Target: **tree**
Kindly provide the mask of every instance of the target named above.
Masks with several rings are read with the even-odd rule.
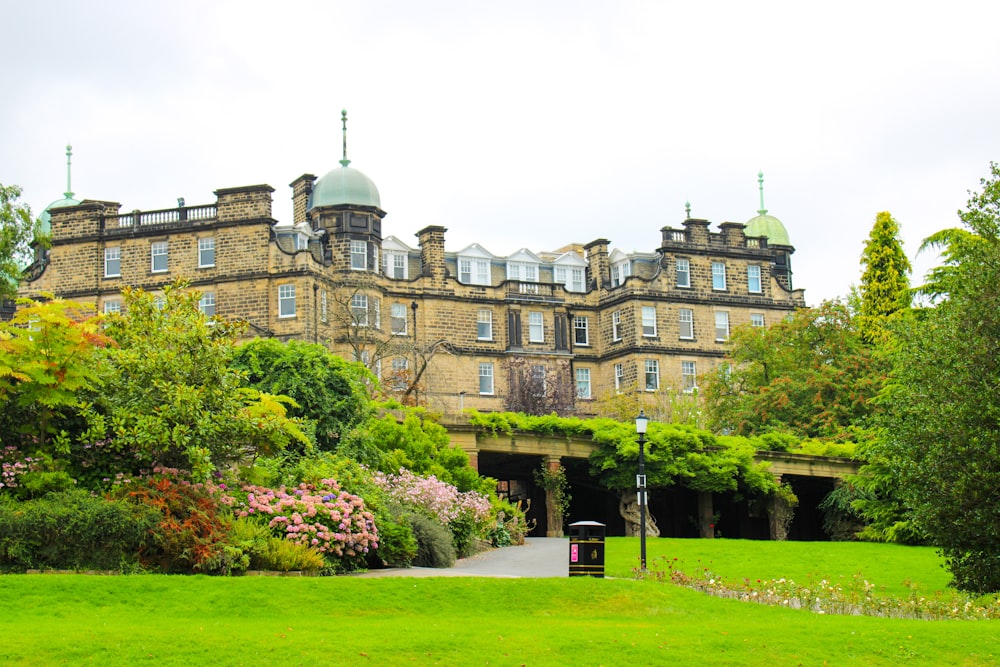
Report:
[[[100,373],[96,358],[97,350],[110,342],[101,332],[97,318],[87,316],[90,306],[55,298],[44,303],[24,298],[18,301],[20,307],[11,322],[0,324],[0,403],[3,407],[3,416],[0,420],[0,442],[28,451],[51,455],[57,453],[51,445],[54,441],[58,448],[65,450],[68,446],[67,420],[79,416],[85,407],[80,395],[100,385]]]
[[[861,337],[866,343],[874,345],[885,341],[888,334],[887,324],[909,309],[911,301],[909,283],[910,263],[902,247],[899,225],[889,212],[879,212],[861,257],[861,262],[864,267],[860,288],[860,311],[857,318],[857,326]]]
[[[200,480],[221,466],[250,461],[259,454],[275,454],[294,442],[303,447],[312,446],[297,421],[287,417],[286,406],[295,403],[286,397],[276,396],[243,386],[242,374],[231,366],[235,343],[244,326],[240,323],[229,323],[219,318],[207,319],[199,310],[200,292],[186,291],[183,282],[164,288],[162,301],[138,289],[124,288],[125,312],[106,317],[106,334],[118,344],[105,350],[102,373],[104,386],[93,402],[108,417],[108,435],[116,451],[131,450],[140,464],[185,468]]]
[[[575,402],[576,392],[575,385],[571,377],[570,364],[565,361],[556,361],[547,365],[537,363],[525,357],[509,356],[503,362],[506,371],[508,387],[504,409],[511,412],[519,412],[531,415],[557,414],[562,416],[572,412]]]
[[[26,204],[18,201],[21,194],[21,188],[15,185],[7,186],[0,184],[0,300],[8,300],[16,297],[22,269],[30,260],[31,256],[30,244],[34,239],[35,223],[31,215],[30,207]]]
[[[286,395],[293,399],[297,405],[288,409],[290,416],[306,419],[315,424],[316,443],[319,449],[333,451],[346,433],[369,417],[373,410],[366,383],[370,381],[370,375],[361,364],[346,361],[321,345],[298,341],[283,342],[273,339],[256,339],[237,347],[233,357],[233,367],[246,373],[246,381],[250,386],[267,393]]]
[[[875,409],[873,401],[882,386],[886,370],[885,365],[862,340],[855,318],[846,304],[828,301],[813,309],[800,309],[788,318],[769,327],[739,327],[731,335],[730,363],[708,378],[703,393],[713,431],[755,436],[771,431],[786,432],[805,437],[839,440],[851,439],[852,430],[862,424]]]
[[[971,194],[966,210],[958,213],[967,233],[951,236],[962,241],[950,245],[946,257],[947,270],[938,272],[941,301],[901,329],[885,397],[886,413],[880,420],[881,436],[873,447],[882,462],[891,462],[891,474],[913,521],[941,550],[958,588],[981,593],[1000,591],[1000,397],[1000,294],[996,287],[1000,278],[1000,167],[994,163],[979,192]]]

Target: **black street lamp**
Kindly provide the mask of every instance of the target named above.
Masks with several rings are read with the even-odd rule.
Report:
[[[637,493],[640,510],[640,548],[641,570],[645,573],[647,564],[646,551],[646,482],[644,452],[645,436],[649,419],[644,415],[644,410],[640,410],[639,414],[634,421],[638,437],[639,451],[639,471],[636,479]]]

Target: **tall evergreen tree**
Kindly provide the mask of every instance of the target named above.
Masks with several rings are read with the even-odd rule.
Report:
[[[959,214],[965,227],[976,240],[950,246],[945,297],[936,307],[924,309],[922,316],[906,323],[892,352],[893,370],[884,397],[886,408],[874,453],[891,465],[891,472],[915,526],[926,532],[931,542],[941,548],[958,588],[979,592],[1000,592],[1000,394],[1000,293],[995,286],[1000,282],[1000,167],[993,163],[991,178],[982,180],[982,191],[971,195],[967,210]]]
[[[861,337],[867,343],[874,345],[886,341],[889,323],[910,307],[911,299],[909,280],[911,265],[902,247],[899,225],[889,212],[879,212],[861,257],[861,263],[865,268],[862,275],[860,290],[860,311],[858,317],[858,326]]]

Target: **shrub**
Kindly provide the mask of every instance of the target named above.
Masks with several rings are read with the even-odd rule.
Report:
[[[342,491],[335,480],[325,479],[318,485],[303,483],[288,492],[284,486],[276,490],[263,487],[244,487],[246,501],[237,501],[237,516],[259,515],[267,521],[270,528],[286,539],[314,547],[325,556],[336,571],[348,571],[364,566],[366,557],[370,550],[378,548],[378,534],[372,513],[367,511],[361,498]]]
[[[414,513],[409,517],[412,530],[418,546],[416,557],[412,564],[419,567],[448,568],[454,565],[456,558],[456,554],[452,535],[448,529],[440,523],[428,517],[421,514]]]
[[[160,513],[160,520],[152,530],[151,538],[140,553],[143,564],[168,573],[198,572],[203,573],[227,573],[234,569],[245,569],[246,565],[241,551],[228,543],[228,523],[219,513],[220,495],[217,487],[201,484],[193,484],[182,479],[174,479],[174,471],[158,471],[151,477],[134,480],[120,486],[114,491],[115,495],[135,504],[152,507]]]
[[[379,548],[373,555],[380,561],[374,565],[384,565],[390,567],[410,567],[418,553],[418,543],[410,523],[406,515],[402,515],[398,518],[393,516],[387,511],[376,511],[376,519],[379,530]],[[373,563],[370,557],[369,564]]]
[[[36,500],[0,503],[0,571],[22,571],[33,568],[76,569],[131,571],[137,568],[141,548],[160,519],[159,513],[154,508],[92,496],[81,489],[48,495]]]
[[[300,543],[277,537],[272,536],[267,539],[263,550],[251,562],[255,563],[257,569],[288,572],[289,571],[318,571],[327,568],[327,562],[323,554],[313,547]]]

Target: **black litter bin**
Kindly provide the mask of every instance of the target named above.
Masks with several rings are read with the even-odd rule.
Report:
[[[569,555],[569,576],[591,576],[603,578],[605,565],[605,525],[594,521],[580,521],[569,525],[570,548]]]

